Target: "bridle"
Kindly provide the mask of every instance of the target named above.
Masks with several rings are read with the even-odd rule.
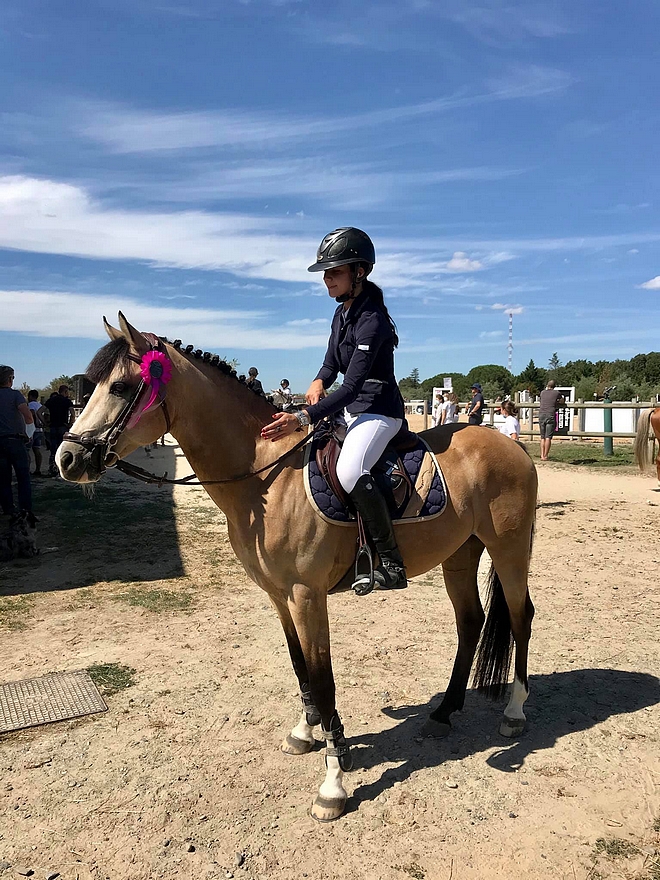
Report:
[[[78,444],[89,453],[91,463],[99,475],[112,468],[116,468],[126,474],[148,484],[193,485],[227,484],[242,481],[271,469],[312,440],[313,431],[274,461],[256,470],[238,476],[220,480],[200,481],[194,473],[179,479],[168,479],[167,473],[158,476],[119,458],[114,449],[121,435],[135,415],[140,416],[139,408],[143,394],[150,386],[142,379],[129,399],[103,436],[93,437],[68,432],[64,434],[63,440]],[[154,334],[142,333],[150,344],[150,352],[160,352],[168,357],[162,340]],[[166,425],[164,434],[170,432],[171,422],[165,399],[164,387],[158,405],[163,414]],[[143,359],[128,353],[126,358],[138,364],[143,364]]]
[[[89,454],[91,463],[100,475],[107,469],[119,466],[120,460],[114,449],[121,435],[133,417],[137,415],[143,394],[149,387],[147,382],[142,378],[129,399],[104,434],[96,437],[92,437],[68,432],[64,434],[63,440],[81,445]],[[155,334],[146,333],[142,335],[150,342],[150,350],[166,353],[162,342]],[[168,409],[163,395],[158,405],[164,415],[166,426],[165,433],[170,431],[171,424]],[[125,357],[134,363],[141,364],[143,359],[129,353]]]

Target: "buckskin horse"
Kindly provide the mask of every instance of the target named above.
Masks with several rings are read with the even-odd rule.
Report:
[[[336,708],[326,596],[349,570],[355,557],[357,529],[329,524],[312,510],[303,486],[303,434],[290,436],[275,446],[260,438],[260,428],[271,419],[275,407],[237,380],[233,369],[216,356],[136,330],[119,314],[120,331],[103,322],[111,341],[97,352],[87,371],[97,385],[91,398],[57,452],[57,463],[64,479],[81,483],[98,481],[106,467],[135,468],[121,459],[168,431],[175,437],[192,468],[227,519],[230,543],[250,578],[268,594],[282,624],[303,702],[301,719],[283,741],[281,749],[292,756],[309,752],[315,744],[314,729],[319,724],[326,743],[325,776],[309,812],[318,821],[330,821],[342,815],[347,797],[341,778],[352,766],[350,749]],[[477,654],[475,684],[495,697],[504,694],[515,644],[515,679],[499,731],[506,736],[519,736],[525,726],[524,703],[528,696],[527,658],[534,609],[527,586],[537,494],[537,477],[532,461],[519,444],[488,428],[456,424],[432,429],[423,435],[440,462],[448,488],[448,504],[441,516],[396,524],[396,534],[410,578],[442,565],[445,585],[455,611],[458,645],[450,681],[440,706],[431,713],[422,731],[424,736],[442,736],[449,732],[451,713],[462,708],[472,664]],[[478,591],[477,570],[484,548],[491,557],[488,614],[484,613]]]
[[[648,409],[641,412],[638,419],[636,436],[634,443],[634,452],[635,460],[642,472],[652,467],[656,441],[658,445],[658,451],[655,462],[658,480],[660,481],[660,406]]]

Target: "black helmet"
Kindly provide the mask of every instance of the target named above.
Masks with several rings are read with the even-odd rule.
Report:
[[[307,271],[316,272],[353,263],[363,262],[372,267],[376,260],[374,246],[368,235],[361,230],[354,227],[343,227],[335,230],[326,235],[319,246],[317,253],[316,263],[309,267]],[[370,267],[365,274],[371,272]]]
[[[290,384],[288,379],[284,378],[283,378],[280,383],[280,385],[284,385],[288,386]]]
[[[248,371],[248,375],[257,377],[258,373],[258,369],[255,367],[250,367]]]

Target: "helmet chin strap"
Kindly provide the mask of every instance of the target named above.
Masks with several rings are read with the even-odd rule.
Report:
[[[342,304],[356,298],[356,294],[355,291],[358,283],[362,282],[367,275],[358,275],[359,268],[357,264],[353,264],[351,271],[352,277],[351,292],[336,298],[336,302]]]

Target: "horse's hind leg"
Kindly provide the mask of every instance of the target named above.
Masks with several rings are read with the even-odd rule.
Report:
[[[441,704],[431,715],[423,729],[423,735],[438,737],[446,735],[450,728],[450,717],[453,712],[463,708],[469,676],[484,620],[484,614],[479,596],[477,581],[477,572],[484,545],[477,537],[471,536],[453,555],[443,563],[443,574],[446,588],[455,611],[458,637],[458,646],[450,681]]]
[[[508,612],[510,629],[515,645],[515,677],[508,704],[504,712],[504,717],[500,726],[500,733],[508,737],[519,736],[524,729],[526,717],[522,708],[529,694],[527,663],[534,607],[529,594],[527,581],[528,577],[529,544],[523,552],[517,553],[509,546],[504,549],[489,549],[496,574],[495,593],[502,590]]]
[[[281,621],[295,674],[298,679],[302,704],[302,712],[299,722],[285,738],[281,745],[281,750],[289,755],[296,756],[310,752],[315,744],[314,727],[321,723],[321,717],[312,700],[306,663],[300,641],[289,610],[287,604],[270,597]]]

